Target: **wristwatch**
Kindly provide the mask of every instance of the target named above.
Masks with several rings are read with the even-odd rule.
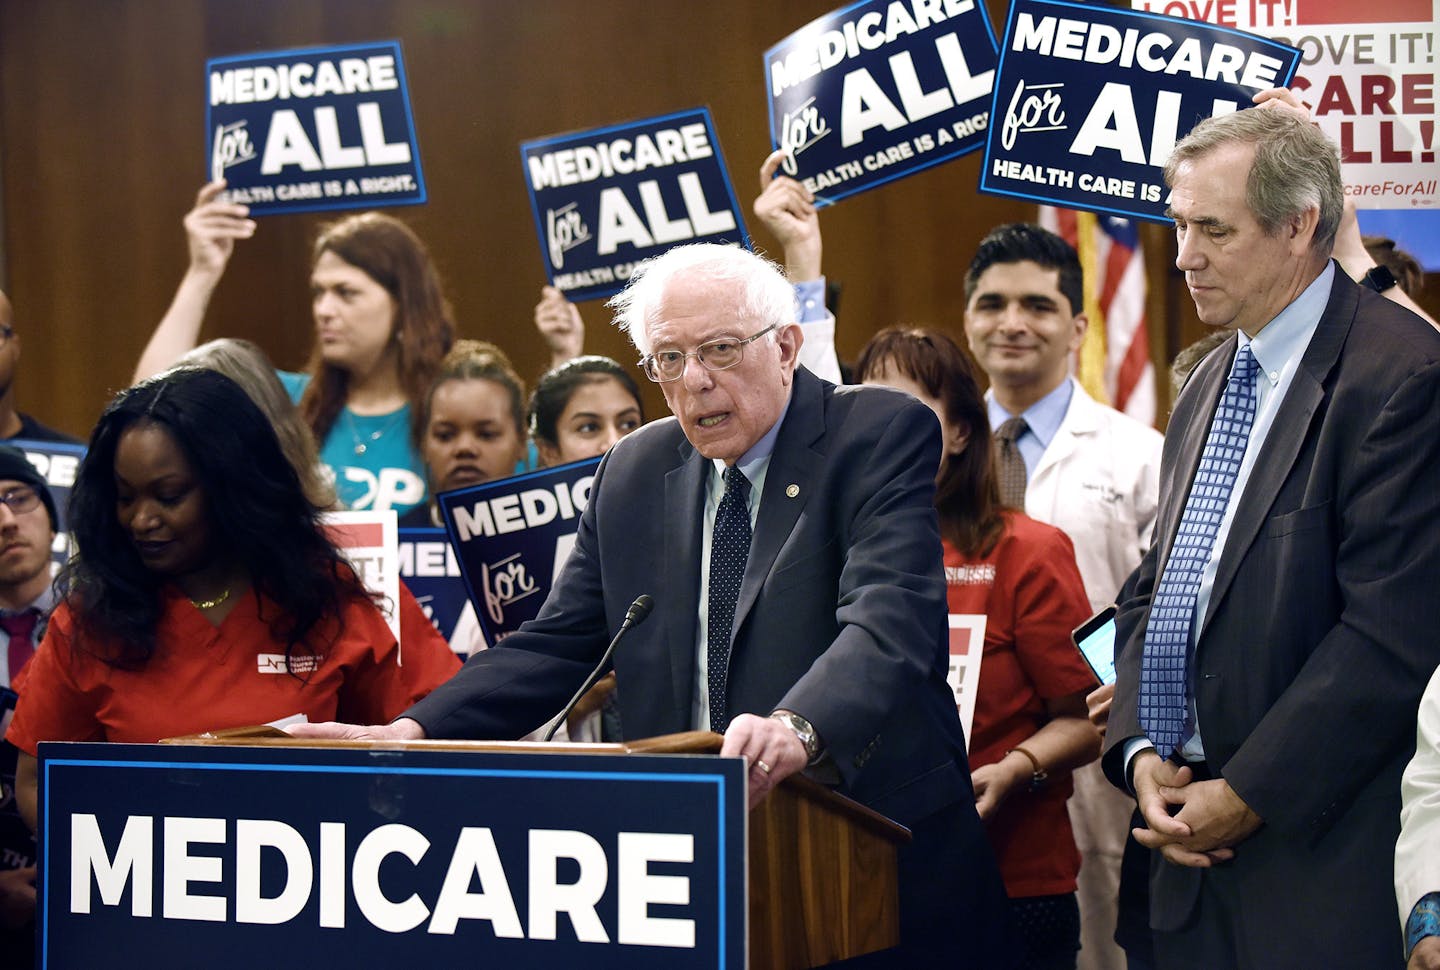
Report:
[[[1398,281],[1389,268],[1383,265],[1377,265],[1372,268],[1361,278],[1360,283],[1377,293],[1383,293],[1397,285]]]
[[[799,715],[789,711],[781,710],[772,713],[770,717],[783,723],[793,731],[804,747],[806,752],[808,765],[813,765],[817,763],[823,752],[823,746],[817,733],[809,721]]]

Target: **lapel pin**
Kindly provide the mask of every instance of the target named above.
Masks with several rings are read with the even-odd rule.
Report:
[[[785,491],[786,497],[794,498],[798,496],[800,490],[798,485],[792,483],[787,486]]]

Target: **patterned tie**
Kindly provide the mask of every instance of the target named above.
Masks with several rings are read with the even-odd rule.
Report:
[[[710,724],[712,731],[723,734],[728,723],[726,692],[732,628],[737,601],[751,541],[751,529],[748,502],[750,484],[739,468],[731,466],[724,474],[726,488],[717,510],[712,537],[710,560],[707,626],[707,676]]]
[[[1216,410],[1168,560],[1153,599],[1144,639],[1140,693],[1140,725],[1162,756],[1169,757],[1184,741],[1186,713],[1187,657],[1201,579],[1230,499],[1255,415],[1255,378],[1259,367],[1248,344],[1238,351],[1224,392]]]
[[[39,613],[33,609],[28,609],[22,612],[0,616],[0,627],[8,636],[8,669],[11,682],[34,654],[33,634],[39,619]]]
[[[1028,425],[1022,417],[1012,417],[1001,424],[996,433],[996,459],[1001,501],[1007,507],[1024,510],[1027,479],[1026,466],[1015,441],[1028,430]]]

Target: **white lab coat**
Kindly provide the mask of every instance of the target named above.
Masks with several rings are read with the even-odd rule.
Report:
[[[1416,902],[1425,895],[1440,890],[1440,669],[1436,670],[1423,694],[1418,713],[1416,753],[1404,773],[1402,780],[1401,832],[1395,848],[1395,879],[1397,903],[1402,931]]]

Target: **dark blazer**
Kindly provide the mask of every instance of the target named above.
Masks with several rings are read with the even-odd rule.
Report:
[[[962,732],[946,680],[947,608],[932,484],[940,455],[938,424],[929,409],[902,393],[876,388],[836,387],[800,369],[769,467],[736,616],[728,689],[731,713],[793,709],[814,724],[841,776],[839,790],[906,825],[954,803],[973,803]],[[540,614],[494,649],[477,653],[456,676],[407,713],[435,737],[507,738],[521,736],[554,715],[594,667],[636,595],[649,592],[656,602],[654,616],[628,634],[614,657],[625,735],[638,738],[690,729],[694,696],[704,489],[713,464],[693,450],[673,417],[645,426],[617,443],[599,467],[571,556]]]
[[[1421,319],[1353,283],[1337,268],[1328,304],[1256,461],[1219,562],[1209,608],[1190,669],[1208,767],[1220,775],[1265,820],[1262,828],[1238,846],[1235,861],[1210,870],[1183,869],[1153,858],[1151,886],[1151,926],[1179,930],[1193,915],[1203,879],[1223,880],[1245,909],[1240,929],[1227,922],[1259,966],[1384,967],[1402,962],[1393,901],[1393,846],[1398,833],[1399,775],[1413,748],[1417,699],[1440,659],[1434,603],[1440,578],[1440,336]],[[1143,636],[1153,590],[1170,548],[1235,349],[1233,339],[1202,361],[1177,402],[1165,440],[1157,534],[1119,611],[1117,637],[1124,643],[1102,765],[1113,782],[1122,787],[1124,741],[1142,735],[1137,714]]]

